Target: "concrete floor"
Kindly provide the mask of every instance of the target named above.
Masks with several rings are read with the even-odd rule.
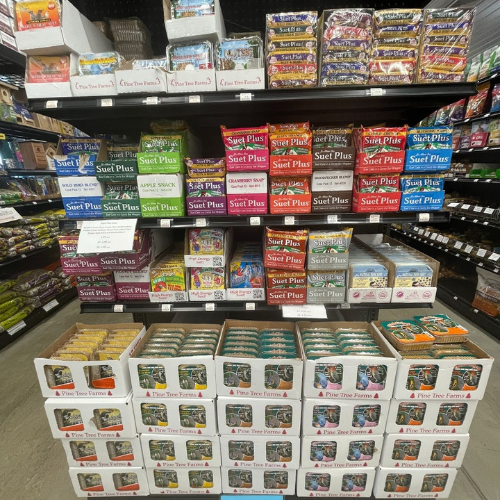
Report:
[[[0,352],[0,402],[0,498],[7,500],[71,500],[76,498],[67,471],[68,466],[61,443],[52,438],[46,418],[38,382],[32,360],[75,322],[89,323],[123,322],[132,321],[131,315],[95,314],[79,315],[79,302],[75,300],[36,328]],[[454,500],[500,500],[500,492],[497,467],[500,462],[500,434],[498,430],[500,403],[500,387],[496,382],[500,376],[500,363],[496,362],[493,367],[485,397],[480,403],[471,428],[471,439],[463,466],[459,473],[450,498]],[[500,343],[462,318],[462,323],[471,330],[471,339],[493,356],[500,357]],[[380,320],[402,319],[429,312],[424,309],[397,309],[381,311]],[[440,303],[436,303],[434,312],[458,315]],[[188,318],[175,318],[186,322]]]

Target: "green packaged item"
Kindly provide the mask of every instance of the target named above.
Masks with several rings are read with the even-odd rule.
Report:
[[[7,330],[21,321],[29,315],[35,308],[31,306],[26,306],[17,312],[12,316],[4,321],[0,321],[0,326],[3,330]]]
[[[4,296],[4,292],[5,292],[10,289],[15,285],[16,281],[11,279],[6,279],[8,280],[4,280],[0,281],[0,303],[9,300],[11,300],[11,298],[3,298]]]

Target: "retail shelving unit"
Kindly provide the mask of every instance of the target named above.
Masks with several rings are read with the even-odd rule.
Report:
[[[0,133],[5,135],[7,139],[13,138],[25,141],[35,141],[52,142],[57,143],[59,138],[59,134],[52,132],[24,125],[20,125],[15,123],[4,122],[0,121]]]

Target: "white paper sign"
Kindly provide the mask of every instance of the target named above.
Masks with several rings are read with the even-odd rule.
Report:
[[[130,251],[133,249],[134,235],[137,223],[137,219],[113,219],[115,220],[84,221],[82,227],[79,238],[77,252],[81,254],[103,253],[112,252]]]
[[[318,319],[327,319],[327,314],[326,309],[324,305],[282,305],[282,312],[283,318],[295,318]]]
[[[8,334],[12,336],[13,335],[19,331],[27,326],[25,322],[24,321],[20,321],[20,322],[13,326],[9,329],[7,331]]]
[[[22,217],[14,208],[10,207],[11,208],[1,208],[0,211],[0,224],[1,224],[17,220],[22,219]]]

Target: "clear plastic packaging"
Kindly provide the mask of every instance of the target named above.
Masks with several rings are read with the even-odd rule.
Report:
[[[110,26],[115,42],[119,43],[124,42],[138,42],[146,44],[151,44],[151,38],[149,30],[143,22],[138,18],[127,18],[125,19],[110,19],[109,22]]]
[[[102,53],[93,53],[81,54],[78,59],[78,66],[80,76],[97,75],[112,74],[123,64],[123,60],[118,52],[106,52]]]
[[[215,11],[214,0],[171,0],[171,19],[177,19],[199,17],[210,15],[214,15]]]
[[[258,69],[263,67],[263,43],[261,37],[246,37],[248,38],[230,39],[224,39],[216,43],[216,68],[218,71],[229,70],[235,70]]]
[[[212,43],[208,41],[187,44],[169,45],[167,48],[167,55],[169,62],[169,67],[171,71],[178,71],[212,69],[213,67],[213,50]]]

